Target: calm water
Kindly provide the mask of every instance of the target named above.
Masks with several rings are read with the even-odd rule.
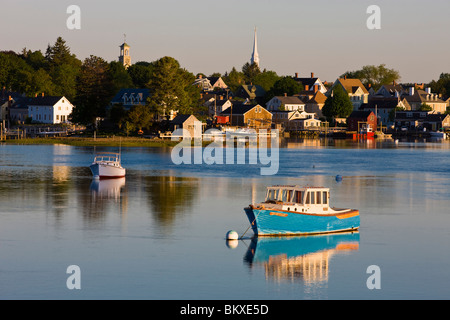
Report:
[[[175,165],[171,162],[170,149],[122,148],[123,165],[128,169],[126,179],[99,183],[93,181],[88,167],[95,151],[117,151],[113,148],[96,148],[62,146],[28,146],[0,145],[0,299],[265,299],[450,299],[450,142],[379,142],[373,143],[337,141],[297,141],[284,144],[280,151],[280,169],[276,176],[259,176],[259,166],[239,165]],[[249,224],[242,209],[254,199],[263,200],[266,184],[322,185],[331,188],[331,205],[361,209],[361,226],[359,234],[300,238],[286,238],[251,242],[252,230],[247,231],[245,239],[235,244],[226,244],[225,233],[232,229],[243,235]],[[81,290],[68,290],[66,268],[77,264],[81,270]],[[366,283],[368,278],[367,267],[378,265],[381,272],[381,289],[368,290]],[[335,182],[338,174],[343,176],[342,182]]]

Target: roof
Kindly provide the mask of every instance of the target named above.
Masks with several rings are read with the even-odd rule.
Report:
[[[127,96],[136,95],[142,93],[142,101],[146,101],[150,94],[150,90],[145,88],[141,89],[137,88],[129,88],[127,89],[122,89],[115,95],[111,101],[112,104],[117,103],[123,103],[123,97],[125,93]]]
[[[435,103],[444,103],[446,102],[439,98],[438,99],[438,95],[431,93],[430,94],[425,91],[421,90],[417,90],[412,96],[410,95],[405,95],[404,98],[409,102],[428,103],[426,102]],[[432,99],[426,99],[428,95]]]
[[[282,104],[305,104],[305,102],[298,96],[276,96],[277,99],[281,101]]]
[[[179,125],[184,123],[191,115],[187,114],[178,114],[172,121],[171,119],[171,124],[174,124]]]
[[[362,90],[365,94],[369,94],[369,93],[365,87],[360,80],[361,79],[351,79],[339,78],[337,81],[341,83],[341,84],[348,93],[354,93],[359,88],[363,89]]]
[[[363,104],[360,108],[366,107],[370,108],[374,108],[376,107],[381,109],[383,108],[392,109],[398,106],[400,100],[396,97],[384,97],[374,96],[370,98],[367,104]]]
[[[243,85],[238,89],[238,93],[244,91],[247,95],[248,97],[252,99],[256,97],[260,97],[264,96],[266,92],[265,91],[261,86],[257,85]]]
[[[320,104],[325,103],[325,102],[327,98],[322,92],[318,91],[317,91],[313,97],[307,102],[309,103],[315,103]]]
[[[371,113],[373,113],[373,112],[369,110],[370,111],[353,111],[348,118],[366,119],[368,118]]]
[[[28,105],[37,106],[54,106],[57,102],[63,98],[63,96],[47,96],[41,97],[43,96],[38,96],[30,99],[32,100],[28,101]]]
[[[231,107],[229,107],[223,111],[222,110],[221,115],[229,115],[231,114],[235,115],[240,114],[244,114],[259,104],[254,104],[248,105],[241,102],[234,102]]]
[[[294,77],[294,80],[301,83],[304,87],[307,85],[309,86],[309,90],[313,90],[312,89],[314,85],[318,79],[317,77],[313,78],[309,77],[302,78],[298,78]]]

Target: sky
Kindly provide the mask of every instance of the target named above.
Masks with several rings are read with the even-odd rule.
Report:
[[[450,42],[447,35],[450,28],[450,1],[446,0],[338,0],[276,0],[128,0],[124,1],[108,0],[2,0],[0,26],[0,50],[12,50],[19,53],[24,48],[45,52],[48,44],[53,44],[60,35],[65,40],[72,53],[82,60],[92,55],[101,57],[108,61],[118,60],[120,46],[123,42],[125,33],[133,63],[140,61],[154,61],[165,56],[171,56],[178,60],[181,66],[194,74],[201,73],[208,75],[217,72],[223,74],[235,67],[240,70],[245,63],[250,61],[253,45],[254,27],[258,32],[258,48],[261,69],[273,70],[279,75],[295,75],[308,77],[312,72],[322,80],[332,82],[343,73],[360,69],[364,66],[384,64],[388,67],[399,71],[403,83],[427,83],[438,78],[442,72],[450,73]],[[72,16],[66,10],[71,4],[80,7],[80,29],[68,29],[67,20]],[[377,5],[380,9],[380,29],[369,30],[367,23],[374,13],[366,13],[369,5]]]

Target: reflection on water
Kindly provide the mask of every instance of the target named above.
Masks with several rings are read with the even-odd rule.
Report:
[[[266,279],[278,282],[288,281],[289,282],[302,281],[306,284],[322,284],[327,282],[330,266],[330,261],[333,256],[337,254],[347,253],[359,250],[359,233],[347,233],[341,234],[300,237],[266,237],[253,239],[243,260],[248,264],[250,268],[264,268]]]
[[[125,177],[122,178],[102,180],[94,179],[90,186],[94,200],[99,199],[113,199],[117,202],[120,198],[121,190],[125,185]]]

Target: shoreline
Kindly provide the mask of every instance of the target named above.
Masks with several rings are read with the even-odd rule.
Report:
[[[0,143],[22,145],[51,145],[60,144],[74,146],[90,146],[113,147],[173,147],[179,143],[178,141],[155,139],[148,139],[136,137],[121,137],[116,136],[112,137],[55,137],[35,138],[13,139],[2,140]]]

